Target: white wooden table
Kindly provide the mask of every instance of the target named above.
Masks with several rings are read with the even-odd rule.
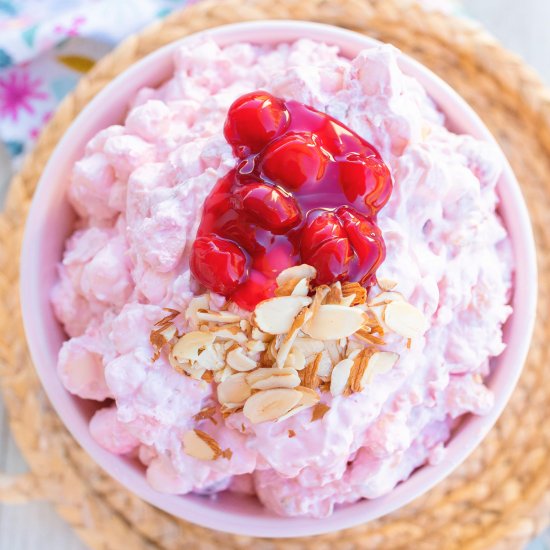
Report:
[[[481,21],[505,46],[521,55],[540,72],[546,82],[550,85],[550,0],[463,0],[464,9],[467,14]],[[85,550],[85,546],[80,542],[72,531],[56,514],[51,506],[45,503],[32,503],[34,504],[7,507],[0,505],[0,550]],[[15,473],[25,472],[25,464],[10,436],[6,418],[0,402],[0,471]],[[550,531],[529,545],[529,550],[550,550]],[[4,185],[7,177],[5,160],[0,153],[0,190]]]

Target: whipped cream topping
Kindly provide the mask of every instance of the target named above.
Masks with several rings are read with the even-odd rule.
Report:
[[[69,335],[59,354],[58,372],[67,390],[85,399],[115,400],[108,408],[99,408],[90,425],[91,434],[112,453],[137,455],[144,464],[150,484],[160,492],[210,494],[225,490],[256,494],[264,505],[278,514],[320,517],[330,514],[335,505],[384,495],[423,464],[441,461],[455,420],[465,413],[484,414],[492,408],[493,396],[482,380],[490,373],[490,359],[503,351],[501,326],[510,314],[513,263],[509,242],[496,210],[498,199],[495,189],[502,167],[498,153],[491,145],[448,131],[444,117],[417,81],[403,74],[396,63],[396,50],[389,45],[365,50],[352,60],[343,59],[336,48],[307,40],[271,47],[237,44],[223,48],[208,39],[181,47],[174,56],[174,77],[157,89],[143,89],[134,98],[124,124],[109,127],[93,137],[73,171],[68,197],[81,219],[67,243],[52,297],[55,312]],[[388,251],[377,277],[399,281],[398,290],[426,316],[430,326],[424,337],[417,338],[392,370],[375,378],[363,391],[349,396],[320,396],[330,408],[321,420],[312,423],[310,410],[283,421],[252,424],[240,413],[198,421],[193,418],[216,396],[212,385],[181,375],[172,368],[164,354],[153,364],[149,338],[152,326],[171,308],[184,312],[193,296],[202,292],[189,272],[189,253],[201,216],[201,208],[213,185],[234,166],[234,156],[221,131],[229,106],[238,96],[260,88],[278,97],[297,100],[332,115],[375,146],[391,169],[396,184],[391,199],[377,217]],[[182,434],[196,428],[207,431],[223,449],[232,449],[232,459],[201,461],[182,452]],[[224,298],[211,295],[210,309],[223,308]],[[386,350],[398,345],[389,338]]]

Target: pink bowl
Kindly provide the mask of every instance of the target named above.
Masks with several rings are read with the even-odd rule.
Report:
[[[499,417],[515,386],[526,356],[534,323],[536,299],[536,270],[535,249],[528,213],[518,185],[508,163],[498,184],[500,211],[511,238],[517,266],[513,303],[514,311],[504,329],[506,351],[495,360],[489,385],[496,395],[495,407],[486,417],[469,416],[462,422],[449,443],[447,456],[439,465],[422,467],[385,497],[340,507],[328,518],[322,520],[281,518],[267,511],[253,498],[224,493],[216,500],[194,495],[177,496],[158,493],[147,484],[142,466],[136,462],[111,454],[100,447],[90,435],[87,425],[95,408],[94,403],[76,398],[67,392],[56,374],[57,353],[66,336],[54,316],[48,296],[56,277],[56,264],[61,258],[64,241],[71,231],[74,215],[65,197],[72,165],[82,155],[85,144],[100,129],[122,120],[129,99],[143,86],[155,86],[171,76],[173,51],[187,39],[183,39],[158,50],[124,72],[97,95],[75,120],[53,153],[38,185],[27,222],[21,265],[21,296],[24,322],[30,350],[40,379],[55,409],[75,438],[94,460],[125,487],[153,505],[180,518],[214,529],[242,535],[273,537],[307,536],[348,528],[387,514],[405,505],[428,490],[454,470],[478,445]],[[306,22],[264,21],[220,27],[204,32],[222,45],[242,41],[257,43],[274,43],[306,37],[338,45],[343,55],[354,56],[362,49],[379,44],[374,39],[334,27]],[[400,64],[403,70],[420,81],[448,118],[450,128],[494,143],[493,137],[472,109],[446,84],[423,66],[405,55],[400,55]]]

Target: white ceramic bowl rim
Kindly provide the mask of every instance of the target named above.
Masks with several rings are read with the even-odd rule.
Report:
[[[505,161],[505,172],[499,183],[500,210],[513,241],[517,270],[515,278],[514,313],[504,329],[508,347],[498,361],[501,367],[493,373],[490,384],[497,389],[495,407],[485,417],[470,417],[449,442],[447,457],[438,466],[424,466],[386,496],[372,501],[365,500],[336,509],[331,517],[320,520],[304,518],[278,518],[254,504],[238,504],[236,512],[229,504],[218,505],[205,497],[164,495],[153,490],[147,483],[142,471],[133,464],[102,449],[91,437],[80,405],[63,387],[55,374],[56,352],[48,335],[46,308],[51,307],[44,300],[44,278],[41,273],[50,244],[40,239],[53,213],[64,200],[56,186],[56,178],[66,177],[72,163],[82,152],[83,145],[97,130],[97,114],[106,111],[122,113],[130,97],[146,83],[156,85],[166,78],[172,52],[190,36],[157,50],[134,65],[106,86],[83,110],[67,131],[50,158],[34,196],[23,246],[21,269],[21,298],[25,328],[32,357],[45,390],[57,412],[80,445],[113,477],[148,502],[176,516],[206,527],[242,535],[276,537],[310,536],[355,526],[396,510],[428,490],[457,467],[481,441],[500,415],[515,386],[527,353],[534,322],[536,299],[536,267],[534,242],[526,206],[510,166]],[[343,55],[352,56],[362,49],[378,45],[376,40],[340,28],[308,22],[290,21],[262,21],[228,25],[197,33],[211,37],[222,45],[236,42],[271,43],[290,41],[305,37],[340,46]],[[399,61],[404,71],[416,77],[449,118],[450,126],[483,140],[497,144],[477,115],[449,86],[417,62],[402,54]]]

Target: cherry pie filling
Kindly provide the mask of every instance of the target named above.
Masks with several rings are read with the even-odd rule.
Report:
[[[239,98],[231,105],[224,127],[224,134],[236,157],[236,167],[218,181],[205,202],[201,221],[191,255],[191,270],[196,279],[208,289],[225,296],[244,309],[251,310],[260,302],[274,295],[277,275],[286,268],[305,262],[318,269],[314,285],[329,284],[339,281],[355,281],[368,288],[376,281],[376,270],[385,258],[385,244],[376,221],[377,212],[387,203],[392,191],[392,179],[389,169],[373,146],[332,117],[296,101],[284,101],[264,91],[255,91]]]

